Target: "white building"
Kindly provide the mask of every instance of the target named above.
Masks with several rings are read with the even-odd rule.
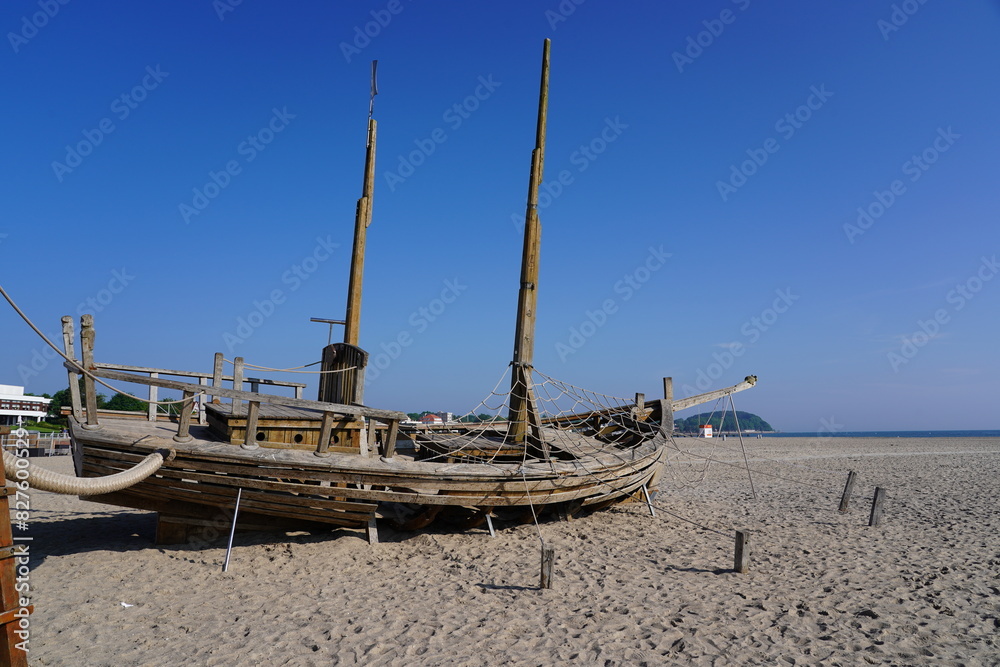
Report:
[[[24,395],[24,386],[0,385],[0,425],[15,425],[22,421],[43,421],[46,416],[51,399],[40,397]]]

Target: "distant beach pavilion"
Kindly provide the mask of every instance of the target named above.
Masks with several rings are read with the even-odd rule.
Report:
[[[51,399],[41,397],[24,395],[24,386],[0,385],[0,426],[16,425],[24,421],[42,421],[46,417]]]

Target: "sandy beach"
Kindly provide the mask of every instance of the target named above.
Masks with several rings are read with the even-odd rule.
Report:
[[[676,453],[661,481],[655,519],[643,503],[631,503],[566,522],[547,520],[541,526],[500,524],[495,539],[484,529],[459,532],[443,524],[417,535],[380,527],[381,544],[370,546],[358,530],[278,534],[238,533],[229,572],[224,574],[225,534],[209,545],[154,546],[155,515],[34,491],[29,529],[14,534],[31,536],[31,582],[35,612],[31,617],[30,660],[32,665],[480,665],[484,664],[723,665],[1000,664],[1000,538],[996,494],[1000,477],[1000,439],[763,438],[746,440],[758,499],[753,498],[738,441],[726,440],[677,442],[697,456]],[[751,530],[751,569],[746,575],[732,572],[734,529]],[[540,534],[557,551],[553,588],[539,591]],[[874,487],[888,492],[881,526],[867,527]],[[860,473],[848,513],[836,512],[848,470]],[[69,456],[36,461],[63,472],[71,472]]]

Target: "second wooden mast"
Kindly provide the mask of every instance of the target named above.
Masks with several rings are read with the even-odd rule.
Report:
[[[550,39],[544,39],[535,147],[532,156],[526,211],[515,338],[512,365],[512,375],[509,420],[510,434],[516,442],[540,445],[544,455],[548,454],[547,449],[539,434],[539,422],[532,381],[532,371],[535,331],[541,231],[541,225],[538,214],[538,193],[543,177],[548,95]]]

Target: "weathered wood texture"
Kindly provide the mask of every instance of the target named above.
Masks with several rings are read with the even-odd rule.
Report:
[[[751,550],[750,547],[750,537],[751,531],[747,530],[737,530],[735,533],[735,539],[734,562],[733,570],[738,573],[747,573],[749,570]]]
[[[541,554],[540,588],[549,590],[552,586],[552,582],[555,556],[555,549],[548,547],[543,547]]]
[[[318,397],[319,402],[349,404],[363,404],[365,371],[368,361],[368,353],[355,345],[344,343],[334,343],[323,348]]]
[[[846,513],[848,509],[851,496],[856,482],[857,474],[855,471],[849,471],[848,476],[838,509],[839,513]]]
[[[362,294],[367,228],[371,223],[372,217],[376,151],[377,125],[376,121],[370,118],[368,125],[367,145],[362,197],[357,201],[350,277],[349,282],[344,343],[358,346],[362,298]]]
[[[541,226],[538,214],[538,192],[543,179],[548,97],[550,40],[545,39],[543,50],[535,146],[532,153],[525,221],[513,360],[514,370],[512,377],[509,416],[515,438],[519,443],[526,439],[529,429],[530,397],[526,394],[531,383],[530,370],[533,359],[541,235]]]
[[[880,487],[876,487],[873,499],[868,526],[874,527],[878,526],[881,522],[886,494],[884,489]]]

